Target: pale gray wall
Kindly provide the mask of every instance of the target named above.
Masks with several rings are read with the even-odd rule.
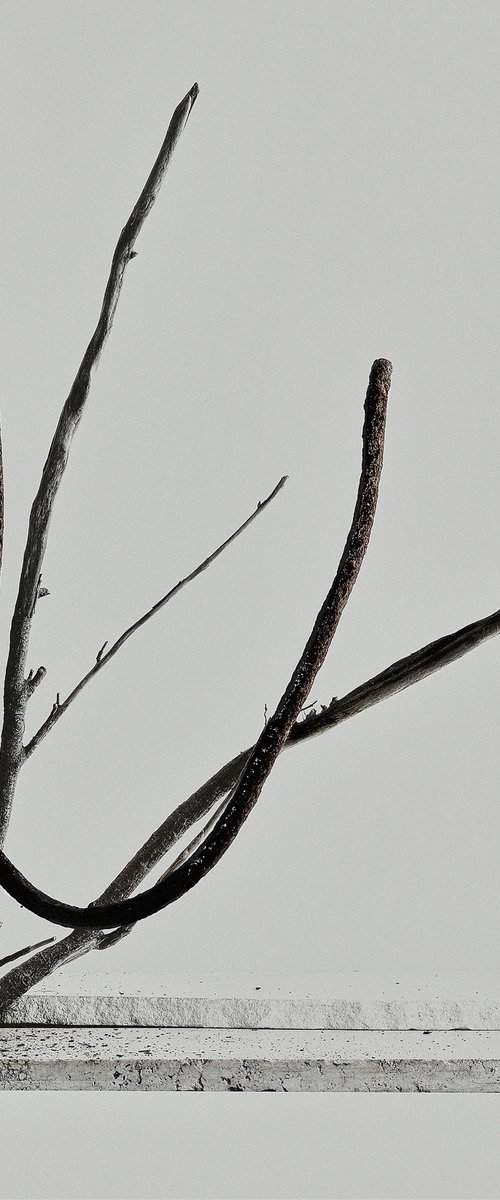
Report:
[[[55,509],[43,578],[51,593],[36,612],[31,662],[49,670],[30,707],[30,732],[94,661],[95,653],[208,553],[287,472],[288,487],[243,539],[140,633],[77,701],[23,771],[6,850],[23,871],[52,894],[81,905],[95,896],[173,806],[255,736],[290,676],[341,553],[358,483],[363,402],[371,361],[383,355],[394,361],[384,475],[375,530],[359,582],[311,698],[326,703],[421,644],[498,607],[498,244],[498,66],[500,14],[497,3],[149,2],[96,0],[30,3],[2,4],[2,412],[7,494],[7,539],[2,594],[2,647],[5,651],[29,508],[60,409],[96,320],[114,243],[154,160],[172,110],[196,78],[201,91],[159,199],[143,231]],[[109,956],[86,959],[96,969],[242,970],[388,969],[485,971],[497,961],[499,908],[498,647],[494,641],[426,682],[282,758],[236,844],[205,881],[177,904],[142,925]],[[224,1146],[208,1180],[181,1195],[274,1196],[422,1195],[422,1152],[396,1181],[382,1155],[378,1180],[349,1139],[349,1129],[366,1145],[368,1118],[378,1123],[380,1152],[388,1111],[412,1146],[412,1099],[323,1098],[288,1101],[289,1139],[304,1129],[304,1152],[292,1180],[278,1164],[279,1128],[265,1181],[242,1156],[238,1194]],[[432,1140],[425,1152],[437,1195],[490,1195],[500,1173],[484,1152],[469,1179],[463,1156],[463,1113],[472,1139],[485,1137],[480,1112],[498,1113],[497,1099],[426,1099],[415,1120],[432,1113],[452,1145],[451,1113],[457,1113],[455,1165]],[[70,1113],[102,1137],[103,1175],[71,1195],[138,1195],[104,1132],[126,1108],[110,1097],[70,1097],[58,1109],[67,1126],[68,1165],[83,1149]],[[196,1128],[202,1105],[128,1097],[129,1113],[164,1112],[169,1129],[187,1115],[173,1149],[159,1146],[164,1169]],[[2,899],[4,953],[52,928]],[[60,1098],[0,1098],[6,1121],[19,1111],[48,1122]],[[278,1112],[273,1097],[243,1101],[258,1145]],[[180,1185],[158,1179],[158,1150],[143,1195],[179,1195]],[[316,1178],[308,1165],[319,1120],[326,1130]],[[59,1179],[30,1195],[70,1194],[65,1172]],[[26,1183],[14,1162],[7,1195],[26,1195]],[[221,1128],[236,1110],[219,1107]]]

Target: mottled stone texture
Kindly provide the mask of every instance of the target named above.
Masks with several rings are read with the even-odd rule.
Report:
[[[168,974],[94,973],[76,966],[46,978],[0,1017],[0,1024],[14,1024],[181,1027],[324,1029],[500,1029],[500,978],[468,976],[421,978],[401,975],[395,978],[366,973],[325,972],[306,976],[211,976],[177,979]]]
[[[294,977],[197,977],[181,980],[165,975],[95,975],[77,965],[46,979],[7,1012],[0,1027],[0,1090],[14,1090],[321,1091],[500,1091],[500,981],[492,977],[418,978],[332,973]]]
[[[436,1033],[375,1031],[351,1032],[342,1031],[149,1029],[145,1030],[86,1027],[62,1029],[11,1028],[0,1030],[0,1089],[192,1091],[391,1091],[457,1092],[500,1091],[500,1033]]]

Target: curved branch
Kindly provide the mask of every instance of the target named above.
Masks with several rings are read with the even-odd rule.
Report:
[[[227,770],[227,764],[168,815],[94,903],[96,904],[120,900],[129,896],[178,840],[184,836],[195,822],[207,814],[211,808],[228,790],[225,781]],[[118,928],[115,933],[103,935],[101,931],[82,927],[74,929],[57,943],[37,952],[27,961],[9,970],[0,980],[0,1010],[21,996],[43,978],[64,964],[87,953],[91,950],[105,948],[129,932],[133,926],[125,925]],[[250,752],[246,751],[232,760],[236,783]]]
[[[0,846],[4,840],[9,821],[15,787],[24,754],[23,745],[25,711],[29,696],[25,686],[24,674],[32,621],[39,592],[41,573],[52,509],[67,461],[71,442],[82,415],[93,373],[111,328],[122,285],[126,267],[133,253],[133,247],[144,222],[155,200],[174,149],[186,123],[199,90],[196,83],[175,110],[162,146],[152,170],[137,202],[119,237],[114,254],[98,322],[62,411],[42,474],[40,485],[32,507],[18,593],[11,626],[10,644],[4,686],[4,719],[2,732],[0,766]]]
[[[293,726],[283,749],[320,734],[410,686],[474,649],[483,641],[500,633],[500,610],[438,639],[393,664],[311,718]],[[122,899],[131,894],[168,851],[196,822],[204,817],[218,800],[235,786],[251,751],[249,747],[223,766],[217,773],[169,815],[102,894],[97,902]],[[94,949],[105,949],[125,936],[134,926],[125,925],[106,935],[83,928],[75,929],[56,944],[35,954],[26,962],[10,970],[0,981],[0,1008],[18,998],[43,978],[69,961]]]
[[[267,723],[251,753],[233,796],[213,829],[195,855],[178,867],[176,871],[139,895],[114,904],[83,908],[62,903],[35,888],[4,855],[0,852],[0,883],[11,896],[34,913],[58,924],[91,928],[107,928],[143,919],[176,900],[200,881],[216,864],[232,842],[257,801],[263,786],[303,706],[326,655],[366,553],[374,519],[382,466],[386,411],[392,368],[387,359],[377,359],[372,366],[365,402],[361,475],[352,523],[335,578],[317,617],[309,639],[274,714]]]

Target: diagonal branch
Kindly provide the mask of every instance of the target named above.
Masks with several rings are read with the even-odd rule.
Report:
[[[15,952],[0,959],[0,967],[4,966],[7,963],[17,959],[39,948],[54,942],[56,938],[52,937],[24,947]]]
[[[112,646],[104,653],[100,651],[93,666],[63,701],[56,704],[38,730],[24,748],[24,761],[31,755],[38,745],[84,687],[117,652],[128,639],[135,632],[153,616],[187,584],[208,568],[231,543],[264,511],[284,485],[288,477],[284,475],[264,501],[259,502],[255,510],[217,549],[204,559],[202,563],[181,580],[163,597],[121,634]]]
[[[363,711],[409,687],[463,656],[486,640],[500,633],[500,610],[492,614],[438,639],[397,661],[341,698],[336,698],[320,712],[293,724],[283,749],[287,749],[324,733]],[[214,817],[227,806],[229,793],[235,788],[253,748],[248,747],[223,766],[187,800],[171,813],[121,872],[119,890],[109,889],[100,899],[117,899],[131,893],[189,828],[203,818],[222,797],[222,802],[205,827],[168,868],[168,874],[190,855],[213,826]]]
[[[103,903],[118,900],[128,897],[178,840],[184,836],[195,822],[203,817],[210,809],[228,790],[225,781],[229,764],[227,764],[168,815],[94,903]],[[47,975],[65,963],[84,954],[93,949],[105,948],[131,929],[125,925],[115,932],[103,935],[102,931],[86,928],[75,929],[54,945],[40,951],[27,961],[10,970],[0,980],[0,1009],[14,1001]],[[240,765],[233,767],[236,782],[250,752],[245,751],[232,762]]]
[[[294,725],[285,744],[285,749],[309,738],[323,733],[362,711],[410,686],[474,649],[483,641],[500,633],[500,610],[431,643],[393,664],[307,720]],[[98,902],[122,899],[131,894],[171,848],[192,826],[204,817],[218,800],[234,787],[251,752],[250,747],[237,755],[168,816],[101,895]],[[104,936],[98,931],[75,929],[56,944],[33,955],[29,961],[10,970],[0,981],[0,1007],[18,998],[43,978],[69,961],[94,949],[103,949],[117,941],[134,927],[127,924]]]
[[[25,712],[31,689],[27,688],[24,676],[31,626],[39,591],[42,567],[52,509],[67,461],[71,442],[82,415],[93,373],[111,328],[122,285],[126,267],[132,255],[136,239],[155,200],[175,146],[184,128],[198,93],[198,87],[195,83],[174,112],[164,141],[152,170],[137,202],[119,237],[114,254],[98,322],[62,411],[43,471],[38,491],[32,506],[17,599],[12,620],[9,651],[4,686],[4,719],[2,732],[0,766],[0,846],[4,842],[9,820],[17,778],[24,757],[23,744]]]
[[[322,733],[345,720],[418,682],[433,673],[457,660],[490,638],[500,634],[500,609],[430,643],[413,653],[398,660],[338,700],[336,699],[322,711],[295,725],[290,734],[290,745]]]
[[[328,650],[366,553],[374,519],[383,459],[383,447],[387,404],[392,368],[387,359],[377,359],[372,366],[365,402],[361,475],[352,523],[335,578],[317,617],[307,643],[275,712],[264,728],[246,764],[233,796],[212,831],[194,856],[152,887],[139,895],[111,905],[99,905],[83,908],[62,903],[35,888],[4,855],[0,852],[0,883],[13,898],[33,912],[58,924],[90,928],[112,927],[145,918],[179,898],[210,871],[229,847],[257,801],[263,786],[303,706]]]

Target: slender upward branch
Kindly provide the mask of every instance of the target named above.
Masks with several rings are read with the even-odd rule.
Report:
[[[478,646],[483,641],[500,633],[500,610],[432,642],[393,664],[307,720],[294,724],[283,749],[323,733],[377,703],[420,681],[428,675],[449,664]],[[132,893],[190,827],[205,816],[219,799],[235,786],[251,751],[250,747],[228,762],[187,800],[170,813],[99,897],[97,903],[124,898]],[[69,961],[94,949],[105,948],[131,930],[127,924],[104,936],[99,931],[77,928],[52,946],[42,949],[26,962],[10,969],[0,980],[0,1008],[13,1002],[43,978]]]
[[[335,578],[317,617],[313,629],[276,711],[264,728],[248,760],[233,795],[214,828],[195,855],[154,886],[138,896],[113,904],[82,908],[61,903],[34,887],[0,851],[0,884],[17,900],[31,911],[58,924],[91,928],[103,928],[130,923],[157,912],[192,888],[214,866],[230,845],[258,799],[263,786],[302,708],[325,657],[359,572],[368,544],[375,513],[382,464],[386,413],[392,366],[386,359],[378,359],[373,364],[366,396],[361,475],[352,523]]]
[[[24,759],[28,758],[53,726],[85,686],[117,652],[126,641],[186,585],[210,566],[219,556],[265,509],[283,487],[288,477],[284,475],[264,501],[260,502],[250,516],[213,552],[208,556],[193,570],[120,635],[107,652],[100,651],[92,667],[63,701],[54,706],[51,712],[31,739],[24,749]]]
[[[0,427],[0,576],[2,567],[4,538],[5,518],[4,495],[4,479],[3,456],[1,429]]]
[[[29,693],[24,676],[31,626],[39,591],[42,567],[52,509],[67,461],[71,442],[82,415],[93,373],[111,328],[127,265],[133,253],[133,247],[144,222],[155,200],[172,153],[186,123],[198,93],[198,87],[195,83],[176,109],[154,166],[135,206],[119,237],[114,254],[98,322],[62,411],[43,471],[39,488],[32,507],[18,593],[12,621],[9,652],[4,685],[4,718],[1,743],[0,770],[0,847],[4,841],[11,810],[16,782],[24,754],[23,745],[25,714]]]

